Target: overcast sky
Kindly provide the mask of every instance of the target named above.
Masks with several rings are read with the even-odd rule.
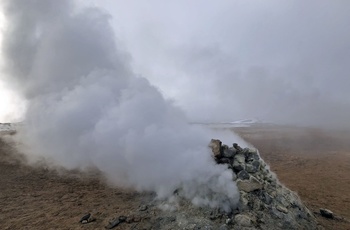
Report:
[[[324,125],[334,127],[350,127],[350,75],[350,1],[300,1],[208,1],[172,1],[152,0],[144,1],[80,0],[84,5],[101,7],[111,15],[111,22],[120,48],[128,53],[134,72],[146,78],[161,91],[164,96],[171,99],[182,108],[192,121],[230,121],[245,118],[256,118],[267,121],[308,125]]]

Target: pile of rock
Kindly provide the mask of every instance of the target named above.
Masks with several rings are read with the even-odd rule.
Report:
[[[281,184],[266,164],[260,157],[257,150],[246,148],[242,149],[235,142],[231,148],[222,144],[220,140],[213,139],[210,144],[216,162],[220,164],[227,164],[234,174],[234,180],[236,181],[240,194],[240,201],[238,207],[229,223],[232,229],[316,229],[320,228],[317,223],[316,219],[308,209],[302,203],[299,197],[293,192]]]
[[[247,148],[242,148],[235,144],[231,147],[222,144],[220,140],[212,140],[210,146],[213,152],[215,161],[219,164],[224,164],[231,169],[240,194],[240,200],[236,209],[229,213],[224,212],[219,208],[214,209],[207,206],[202,207],[194,206],[190,200],[184,199],[178,196],[178,190],[173,194],[176,196],[173,203],[168,200],[160,200],[154,199],[154,193],[144,197],[142,205],[137,209],[128,212],[122,211],[105,223],[105,228],[108,229],[120,228],[124,229],[145,230],[160,229],[167,230],[177,229],[192,230],[216,230],[214,229],[225,230],[231,229],[238,230],[254,230],[261,229],[265,230],[285,229],[324,229],[317,222],[315,217],[302,203],[298,196],[279,182],[276,177],[269,169],[265,162],[260,158],[259,154],[256,150]],[[99,224],[100,220],[95,221],[89,214],[80,219],[80,224],[84,223]],[[332,218],[333,214],[328,210],[323,210],[323,214]]]

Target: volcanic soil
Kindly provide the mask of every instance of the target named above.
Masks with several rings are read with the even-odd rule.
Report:
[[[131,224],[120,224],[116,229],[152,229],[151,219],[158,214],[152,209],[147,210],[147,215],[142,214],[142,207],[150,202],[152,198],[149,194],[136,192],[107,186],[103,178],[98,172],[82,173],[75,171],[55,170],[47,169],[44,164],[39,164],[35,167],[25,165],[26,159],[16,151],[13,143],[9,144],[3,139],[8,139],[9,134],[0,134],[0,229],[104,229],[110,220],[122,216],[135,217]],[[252,127],[233,128],[240,135],[259,150],[262,157],[277,175],[280,181],[298,194],[311,211],[318,212],[320,207],[330,209],[335,215],[350,220],[350,132],[344,131],[327,131],[318,129],[265,125],[256,125]],[[316,214],[320,223],[327,229],[350,229],[350,223],[345,220],[328,220]],[[97,220],[84,225],[78,222],[82,216],[90,211]]]
[[[345,221],[326,219],[316,214],[319,223],[327,229],[350,229],[350,131],[322,130],[322,129],[298,127],[267,125],[255,125],[251,127],[241,127],[232,129],[244,139],[258,149],[262,158],[269,164],[271,168],[277,175],[280,181],[300,196],[305,205],[312,211],[318,213],[320,208],[326,208],[332,211],[339,216],[345,218]]]

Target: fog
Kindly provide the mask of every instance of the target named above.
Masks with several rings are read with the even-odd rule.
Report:
[[[254,118],[269,122],[333,128],[350,128],[350,92],[348,88],[350,84],[350,39],[349,16],[350,3],[346,1],[280,1],[185,1],[167,2],[158,0],[144,1],[119,1],[104,0],[100,1],[89,1],[89,5],[100,5],[113,15],[113,24],[121,39],[131,54],[133,69],[156,85],[166,97],[171,99],[184,110],[192,121],[231,121],[239,119]]]

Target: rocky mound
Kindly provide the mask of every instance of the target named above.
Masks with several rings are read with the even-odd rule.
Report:
[[[220,140],[211,140],[210,147],[212,148],[215,161],[219,164],[226,164],[232,171],[240,193],[240,200],[238,206],[230,213],[226,213],[219,209],[212,209],[208,207],[196,207],[189,201],[180,197],[174,197],[174,202],[149,200],[144,203],[140,210],[126,215],[126,222],[132,225],[131,229],[177,229],[198,230],[202,229],[211,230],[226,230],[230,229],[239,230],[252,230],[261,229],[265,230],[286,229],[324,229],[317,222],[313,215],[301,201],[299,197],[293,192],[281,184],[273,173],[269,169],[265,162],[261,159],[257,150],[246,148],[243,149],[236,144],[231,147],[222,144]],[[120,217],[116,219],[115,223],[121,224]],[[111,221],[111,226],[115,222]]]
[[[235,180],[237,184],[240,194],[240,201],[237,209],[233,214],[232,219],[228,222],[228,226],[232,229],[319,229],[316,219],[308,209],[302,203],[299,197],[293,192],[281,184],[273,173],[269,169],[265,162],[261,159],[257,150],[246,148],[242,149],[235,142],[231,148],[222,144],[220,140],[213,139],[210,144],[216,162],[220,164],[226,164],[233,171]]]

